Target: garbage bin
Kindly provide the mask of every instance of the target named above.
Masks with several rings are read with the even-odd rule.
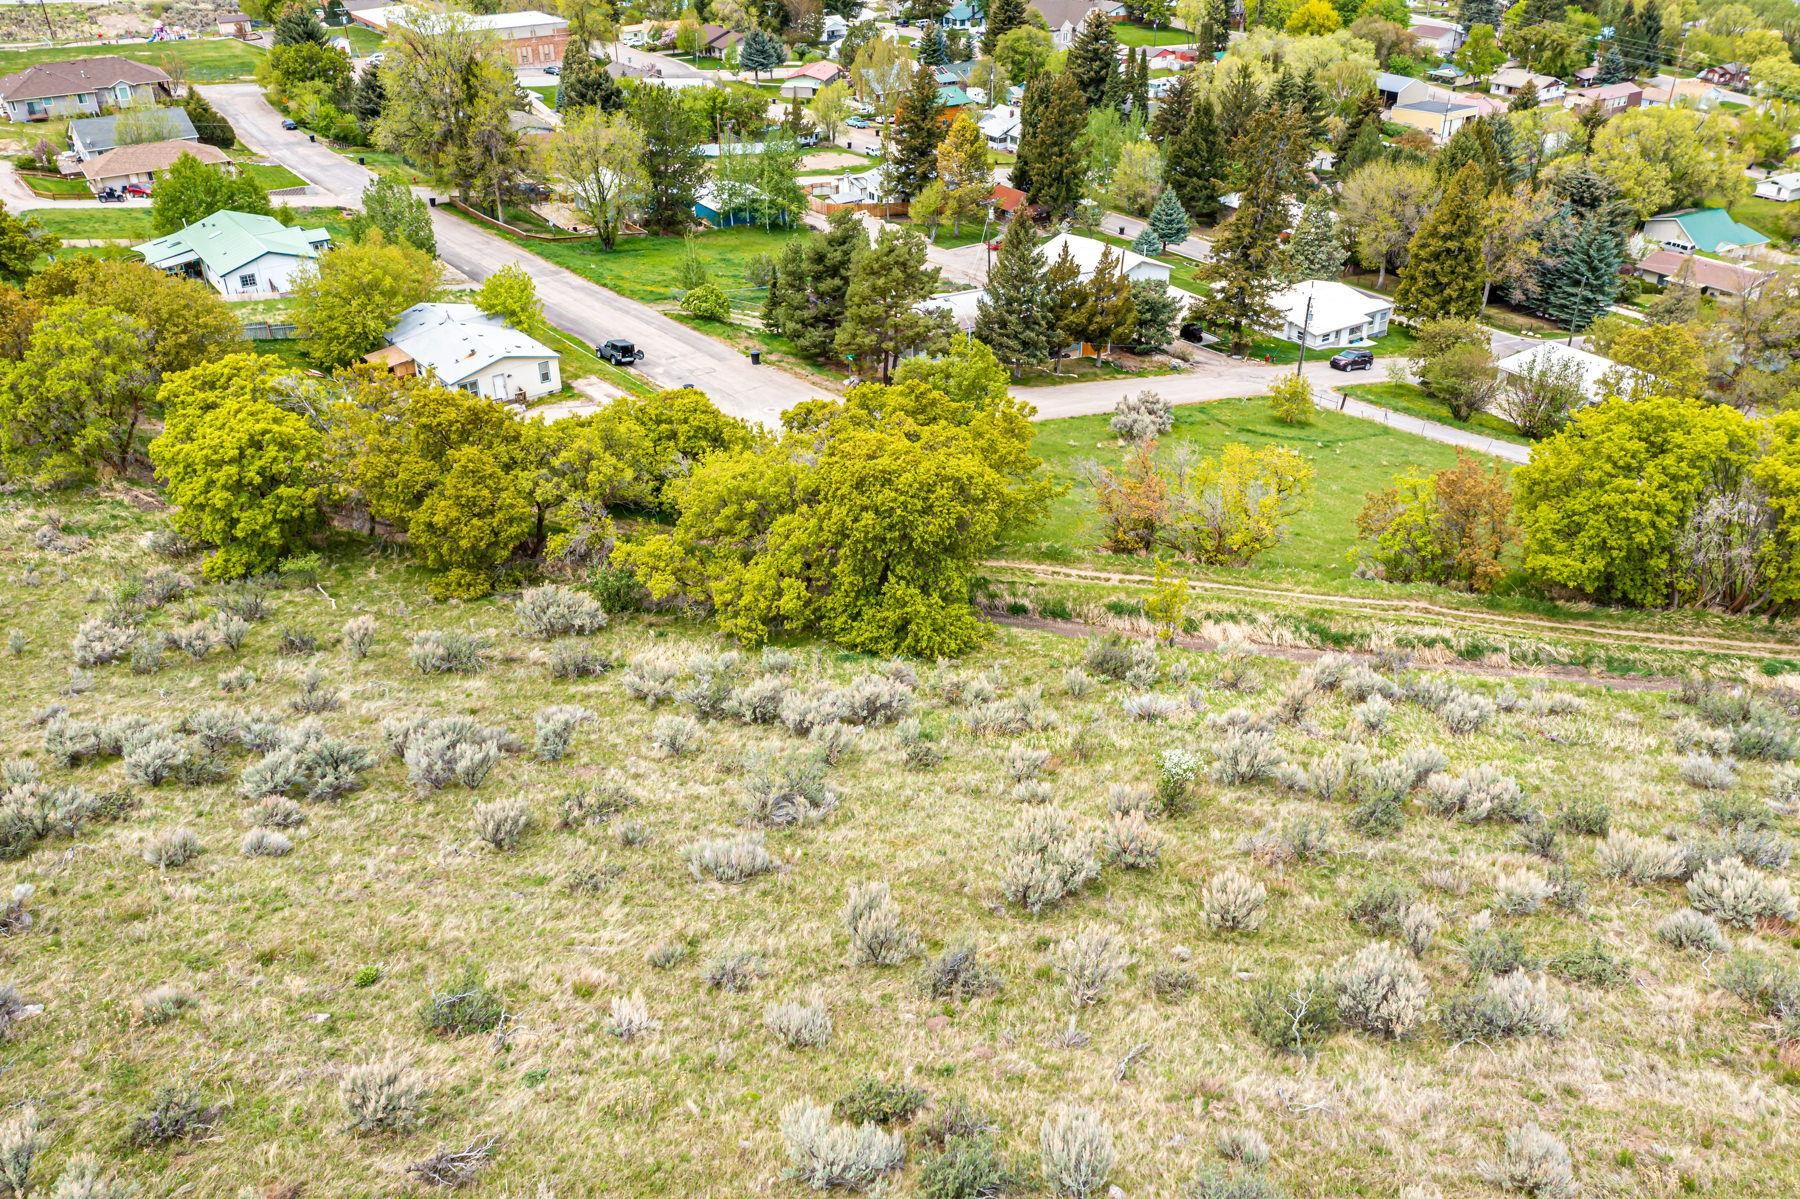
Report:
[[[366,166],[366,158],[363,156],[358,156],[357,161],[359,166]]]
[[[309,143],[316,143],[316,135],[309,133],[308,137],[309,139]]]
[[[760,349],[752,349],[749,353],[750,360],[752,365],[760,365],[761,357],[761,353]]]
[[[435,208],[438,202],[437,198],[435,195],[428,197],[429,206]]]

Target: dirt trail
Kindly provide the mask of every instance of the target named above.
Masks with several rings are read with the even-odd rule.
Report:
[[[1536,635],[1630,648],[1652,648],[1738,654],[1763,658],[1800,656],[1800,643],[1756,642],[1709,636],[1666,633],[1636,628],[1610,627],[1518,615],[1491,613],[1438,605],[1421,599],[1347,596],[1197,580],[1189,581],[1190,590],[1328,606],[1366,613],[1445,621],[1466,629],[1506,635]],[[1059,565],[1009,560],[990,560],[982,564],[988,568],[1013,570],[1042,577],[1146,587],[1152,581],[1146,576]]]

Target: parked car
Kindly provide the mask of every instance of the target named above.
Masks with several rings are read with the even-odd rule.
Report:
[[[125,202],[126,198],[125,194],[111,185],[98,190],[96,198],[101,203],[120,203]]]
[[[1202,325],[1195,323],[1183,323],[1179,329],[1179,336],[1181,340],[1196,344],[1202,344],[1205,332]]]
[[[366,61],[369,65],[379,67],[385,59],[385,53],[378,51],[368,56]]]
[[[551,76],[559,76],[561,72],[561,66],[552,64],[542,67],[544,73]]]
[[[299,128],[298,122],[290,118],[282,120],[281,126],[284,130],[293,131]]]
[[[1329,366],[1333,369],[1342,371],[1367,370],[1372,369],[1374,356],[1371,351],[1364,349],[1348,349],[1338,353],[1329,360]]]
[[[642,360],[646,356],[632,342],[620,339],[613,339],[595,346],[597,356],[613,365],[628,366]]]
[[[859,129],[866,129],[870,127],[871,123],[867,118],[860,116],[853,116],[846,121],[847,127]]]
[[[804,148],[816,147],[820,141],[820,136],[818,132],[810,130],[799,135],[796,140],[797,145]]]
[[[123,187],[124,194],[128,197],[141,198],[148,198],[151,193],[147,186],[137,183],[129,183]]]

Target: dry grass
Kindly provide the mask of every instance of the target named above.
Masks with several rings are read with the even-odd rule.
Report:
[[[236,1195],[240,1189],[304,1183],[308,1195],[399,1194],[414,1186],[405,1171],[440,1148],[495,1143],[474,1194],[797,1195],[777,1123],[802,1098],[826,1105],[870,1075],[993,1115],[1002,1151],[1034,1163],[1043,1119],[1061,1104],[1091,1108],[1113,1132],[1112,1180],[1132,1196],[1175,1195],[1230,1128],[1256,1129],[1269,1143],[1267,1175],[1293,1193],[1391,1195],[1414,1186],[1450,1199],[1495,1195],[1480,1165],[1500,1158],[1507,1131],[1535,1122],[1567,1144],[1584,1196],[1790,1196],[1800,1189],[1800,1078],[1782,1065],[1766,1021],[1712,985],[1717,959],[1664,944],[1653,932],[1687,901],[1679,881],[1636,885],[1601,876],[1594,837],[1563,836],[1568,865],[1589,886],[1590,909],[1492,917],[1537,959],[1600,942],[1630,964],[1628,984],[1605,990],[1558,984],[1570,1012],[1567,1036],[1452,1046],[1434,1012],[1468,983],[1457,945],[1495,902],[1493,879],[1544,865],[1523,852],[1511,826],[1429,816],[1415,796],[1395,837],[1364,839],[1343,826],[1348,810],[1270,782],[1225,787],[1201,770],[1181,811],[1154,821],[1161,861],[1152,870],[1116,867],[1037,917],[1004,902],[1000,867],[1020,808],[1005,797],[1009,744],[1047,749],[1055,804],[1094,828],[1106,822],[1112,784],[1154,785],[1163,749],[1188,746],[1210,765],[1221,734],[1204,722],[1236,706],[1266,713],[1298,668],[1258,661],[1260,688],[1232,694],[1168,681],[1170,664],[1186,660],[1191,680],[1212,680],[1221,664],[1207,655],[1165,650],[1158,694],[1182,701],[1181,714],[1159,725],[1124,719],[1125,683],[1099,681],[1074,699],[1060,683],[1085,646],[1040,634],[1000,633],[954,671],[924,665],[913,714],[944,748],[944,761],[909,771],[895,727],[872,728],[828,777],[841,802],[823,822],[766,831],[779,870],[730,887],[696,879],[681,854],[695,842],[747,830],[747,754],[805,751],[781,726],[709,721],[697,752],[655,755],[648,734],[660,714],[628,698],[618,674],[556,681],[504,601],[439,606],[405,564],[357,550],[331,554],[316,589],[279,590],[238,653],[168,657],[159,674],[96,667],[91,691],[66,697],[69,643],[81,621],[104,610],[88,597],[153,564],[136,536],[155,520],[120,503],[67,507],[68,529],[92,539],[75,554],[40,551],[32,539],[41,521],[0,513],[0,593],[29,642],[8,664],[14,700],[0,724],[0,757],[35,759],[49,784],[125,786],[119,761],[55,768],[30,713],[52,702],[86,718],[139,715],[154,722],[222,703],[301,720],[284,710],[313,666],[342,692],[342,707],[317,719],[377,753],[362,787],[333,803],[310,803],[285,858],[247,859],[232,851],[253,823],[258,802],[233,792],[245,754],[232,754],[227,778],[134,789],[138,806],[0,866],[0,885],[35,883],[27,931],[0,940],[0,981],[45,1010],[19,1021],[4,1047],[7,1097],[36,1103],[49,1141],[33,1175],[46,1188],[79,1150],[160,1193]],[[1437,745],[1456,774],[1487,764],[1547,814],[1574,800],[1604,799],[1616,829],[1694,832],[1698,792],[1680,782],[1670,696],[1586,691],[1576,712],[1520,704],[1453,738],[1431,710],[1396,701],[1384,729],[1359,743],[1381,757]],[[1422,889],[1427,871],[1448,868],[1472,882],[1466,893],[1434,892],[1443,925],[1420,964],[1430,985],[1434,1015],[1398,1043],[1336,1033],[1313,1060],[1274,1055],[1248,1035],[1239,1009],[1259,979],[1330,967],[1374,939],[1344,917],[1348,901],[1378,879]],[[511,752],[474,793],[460,786],[419,795],[381,743],[380,721],[465,715],[530,745],[533,712],[580,703],[598,720],[557,763]],[[916,964],[850,966],[842,917],[848,884],[876,879],[890,887],[921,952],[978,944],[999,991],[967,1002],[929,999]],[[385,1054],[432,1080],[432,1097],[415,1130],[358,1136],[343,1114],[346,1070]],[[1116,929],[1133,962],[1067,1036],[1070,1010],[1053,947],[1085,927]],[[1039,732],[972,737],[943,680],[985,679],[1001,698],[1039,685],[1056,724]],[[219,1107],[201,1138],[162,1148],[126,1150],[127,1125],[167,1085],[198,1086]],[[615,662],[652,652],[684,662],[724,648],[702,626],[662,617],[616,619],[593,640]],[[499,1030],[455,1039],[430,1034],[420,1008],[475,965],[508,1012]],[[421,675],[409,664],[407,633],[473,631],[494,643],[481,674]],[[1205,883],[1229,870],[1250,876],[1269,893],[1254,935],[1215,932],[1202,912]],[[769,1003],[816,992],[833,1023],[830,1043],[800,1055],[784,1048],[764,1029]],[[1289,761],[1344,745],[1352,702],[1327,694],[1297,723],[1276,730]],[[1333,826],[1331,853],[1267,863],[1239,847],[1253,833],[1303,817]],[[470,836],[473,804],[517,796],[536,814],[536,827],[509,853],[492,853]],[[635,800],[625,816],[559,829],[552,815],[577,787],[616,776]],[[798,646],[798,685],[841,684],[882,664],[815,646]],[[179,869],[149,869],[138,848],[156,830],[189,827],[210,850]],[[711,991],[701,978],[707,961],[726,950],[761,957],[766,973],[745,991]],[[614,997],[640,994],[661,1025],[654,1034],[623,1041],[612,1032]],[[1791,927],[1732,929],[1732,944],[1792,965]],[[156,987],[177,987],[193,1004],[161,1023],[138,1018],[138,998]],[[373,615],[382,629],[365,660],[337,643],[346,620]],[[1195,986],[1170,1002],[1152,996],[1158,970],[1191,969]],[[306,630],[321,640],[317,654],[280,657],[281,631]],[[898,1194],[910,1194],[923,1146],[909,1132]],[[1747,761],[1739,791],[1759,796],[1774,767]],[[246,666],[258,682],[222,696],[218,676]],[[153,628],[186,623],[181,600],[152,618]],[[648,962],[664,944],[686,947],[667,969]],[[615,826],[635,820],[645,836],[627,846]],[[1492,697],[1492,680],[1452,678]]]

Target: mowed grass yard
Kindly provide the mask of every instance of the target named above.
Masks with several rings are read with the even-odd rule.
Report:
[[[105,206],[80,208],[43,207],[23,211],[51,232],[64,239],[105,239],[144,241],[156,237],[152,210],[146,207]],[[336,239],[347,237],[348,229],[338,208],[295,208],[286,210],[293,214],[293,223],[309,227],[326,227]]]
[[[1456,463],[1453,448],[1363,420],[1320,410],[1311,426],[1294,427],[1273,420],[1265,399],[1236,399],[1176,406],[1174,429],[1159,442],[1158,457],[1165,461],[1180,448],[1202,456],[1216,455],[1226,444],[1236,442],[1256,448],[1278,444],[1301,452],[1316,469],[1315,490],[1305,509],[1293,520],[1288,538],[1244,573],[1276,571],[1321,583],[1348,578],[1353,573],[1349,557],[1355,541],[1354,519],[1368,494],[1390,484],[1394,476],[1410,470],[1438,470]],[[1102,521],[1097,513],[1092,486],[1080,474],[1084,460],[1116,469],[1123,461],[1123,448],[1108,426],[1110,416],[1102,414],[1038,422],[1033,450],[1045,461],[1054,478],[1068,487],[1042,522],[997,551],[1001,556],[1059,562],[1120,560],[1102,550]]]
[[[166,63],[178,63],[188,79],[204,82],[243,78],[252,75],[264,54],[260,47],[230,38],[208,38],[153,43],[128,41],[95,45],[44,47],[0,51],[0,74],[11,73],[39,63],[104,56],[117,56],[161,66]]]
[[[1355,398],[1398,412],[1521,445],[1533,444],[1510,421],[1492,412],[1478,412],[1467,422],[1458,420],[1446,405],[1428,394],[1414,383],[1390,382],[1344,386],[1337,389]]]
[[[1036,1174],[1040,1123],[1061,1104],[1087,1107],[1113,1132],[1111,1183],[1135,1198],[1182,1196],[1226,1129],[1254,1129],[1273,1151],[1264,1176],[1287,1196],[1503,1198],[1481,1175],[1514,1127],[1536,1122],[1565,1142],[1583,1197],[1788,1199],[1800,1189],[1800,1077],[1775,1049],[1770,1022],[1719,989],[1723,959],[1662,944],[1652,930],[1688,902],[1679,881],[1634,886],[1602,872],[1597,836],[1561,830],[1554,845],[1586,903],[1500,915],[1501,879],[1554,868],[1520,848],[1518,826],[1432,816],[1415,795],[1396,834],[1372,839],[1346,822],[1352,806],[1266,783],[1221,784],[1206,772],[1224,735],[1209,719],[1252,712],[1296,766],[1360,749],[1382,762],[1429,748],[1458,774],[1492,766],[1548,817],[1577,801],[1607,805],[1612,828],[1660,842],[1666,828],[1703,840],[1698,791],[1681,781],[1675,697],[1436,672],[1464,692],[1516,700],[1461,736],[1423,705],[1398,699],[1379,727],[1357,729],[1352,696],[1321,693],[1299,722],[1272,717],[1300,664],[1263,657],[1228,689],[1219,655],[1164,648],[1146,685],[1174,714],[1154,726],[1125,718],[1126,684],[1100,681],[1078,696],[1064,682],[1083,641],[1002,629],[965,661],[919,664],[910,707],[945,759],[909,770],[894,726],[872,726],[825,778],[840,804],[821,822],[758,832],[779,868],[734,886],[695,877],[684,856],[699,841],[748,833],[745,760],[795,761],[810,744],[777,726],[704,719],[693,752],[669,758],[650,745],[653,724],[688,707],[631,700],[622,675],[555,681],[506,598],[439,604],[403,553],[338,540],[317,577],[271,590],[238,650],[166,655],[154,674],[112,663],[70,687],[71,638],[161,560],[142,547],[161,515],[63,492],[0,499],[1,597],[25,639],[7,661],[14,704],[0,727],[0,758],[33,763],[44,785],[128,796],[119,818],[56,834],[6,864],[4,884],[31,883],[32,926],[0,941],[4,981],[43,1013],[15,1023],[5,1046],[9,1115],[33,1103],[46,1134],[30,1193],[46,1193],[71,1156],[88,1150],[150,1194],[434,1195],[405,1172],[430,1153],[495,1139],[471,1196],[799,1197],[815,1193],[783,1178],[782,1108],[803,1098],[827,1106],[870,1079],[919,1087],[933,1105],[909,1126],[894,1197],[918,1195],[929,1119],[958,1102],[984,1111],[1006,1158]],[[238,788],[258,755],[227,742],[194,779],[133,783],[115,754],[67,768],[49,757],[33,713],[54,704],[75,721],[141,720],[195,746],[177,727],[199,712],[296,735],[306,724],[291,706],[312,671],[337,705],[316,715],[316,729],[370,751],[360,788],[333,802],[304,802],[285,857],[245,857],[239,847],[261,806]],[[1345,1028],[1304,1059],[1271,1051],[1251,1035],[1243,1011],[1261,984],[1341,964],[1389,935],[1353,923],[1351,905],[1383,884],[1430,908],[1441,929],[1416,961],[1432,1015],[1402,1040]],[[1020,806],[1002,764],[1011,747],[1044,751],[1051,802],[1081,830],[1105,830],[1112,787],[1149,787],[1162,750],[1192,747],[1203,768],[1183,807],[1149,821],[1161,853],[1145,870],[1108,863],[1078,892],[1032,916],[1000,887]],[[1000,988],[976,999],[931,998],[917,957],[891,967],[851,965],[842,909],[851,884],[884,882],[923,957],[966,942]],[[1566,1021],[1566,1034],[1459,1043],[1436,1017],[1483,980],[1473,951],[1513,939]],[[415,790],[380,726],[449,715],[501,728],[518,742],[476,789]],[[703,624],[618,613],[586,647],[611,660],[667,659],[683,690],[726,645]],[[352,1067],[390,1059],[416,1071],[425,1095],[418,1128],[358,1135],[340,1095]],[[1074,1009],[1057,968],[1058,946],[1090,929],[1117,938],[1126,960],[1096,1006]],[[203,1136],[134,1150],[127,1133],[165,1087],[195,1087],[214,1116]],[[439,1035],[421,1017],[430,996],[462,993],[474,969],[508,1012],[505,1034]],[[480,674],[423,674],[409,662],[409,637],[429,630],[473,633],[491,644]],[[775,681],[793,694],[843,686],[885,664],[807,643]],[[764,1024],[767,1006],[816,994],[832,1022],[825,1045],[786,1049]],[[1201,895],[1229,872],[1266,897],[1254,932],[1209,928]],[[534,713],[566,703],[593,713],[559,762],[532,753]],[[516,848],[497,852],[475,838],[476,804],[522,800],[532,820]],[[1245,839],[1304,822],[1324,832],[1328,849],[1299,860],[1247,853]],[[142,617],[148,633],[207,619],[229,593],[207,586]],[[1728,929],[1734,946],[1791,969],[1793,928]],[[975,732],[982,694],[1041,715],[1036,732]],[[142,858],[147,840],[181,829],[204,849],[188,863],[157,870]],[[1790,837],[1793,817],[1760,807],[1774,768],[1746,761],[1737,795]],[[627,810],[562,827],[563,798],[598,786]],[[657,1026],[628,1042],[609,1032],[613,1000],[637,993]],[[753,955],[756,976],[739,992],[708,986],[705,969],[730,954]],[[340,631],[363,615],[377,622],[369,656],[352,657]],[[771,673],[751,651],[722,676],[734,687]],[[248,690],[221,695],[220,675],[250,673]],[[1596,951],[1618,968],[1596,981]]]
[[[561,266],[633,300],[649,303],[675,302],[683,292],[680,281],[687,243],[682,237],[620,237],[613,252],[605,251],[597,240],[545,242],[514,238],[520,245]],[[723,289],[739,309],[759,309],[764,289],[752,288],[745,277],[750,261],[758,255],[777,256],[786,242],[805,231],[785,230],[766,231],[757,227],[740,226],[697,233],[691,238],[695,253],[707,272],[709,281]]]

